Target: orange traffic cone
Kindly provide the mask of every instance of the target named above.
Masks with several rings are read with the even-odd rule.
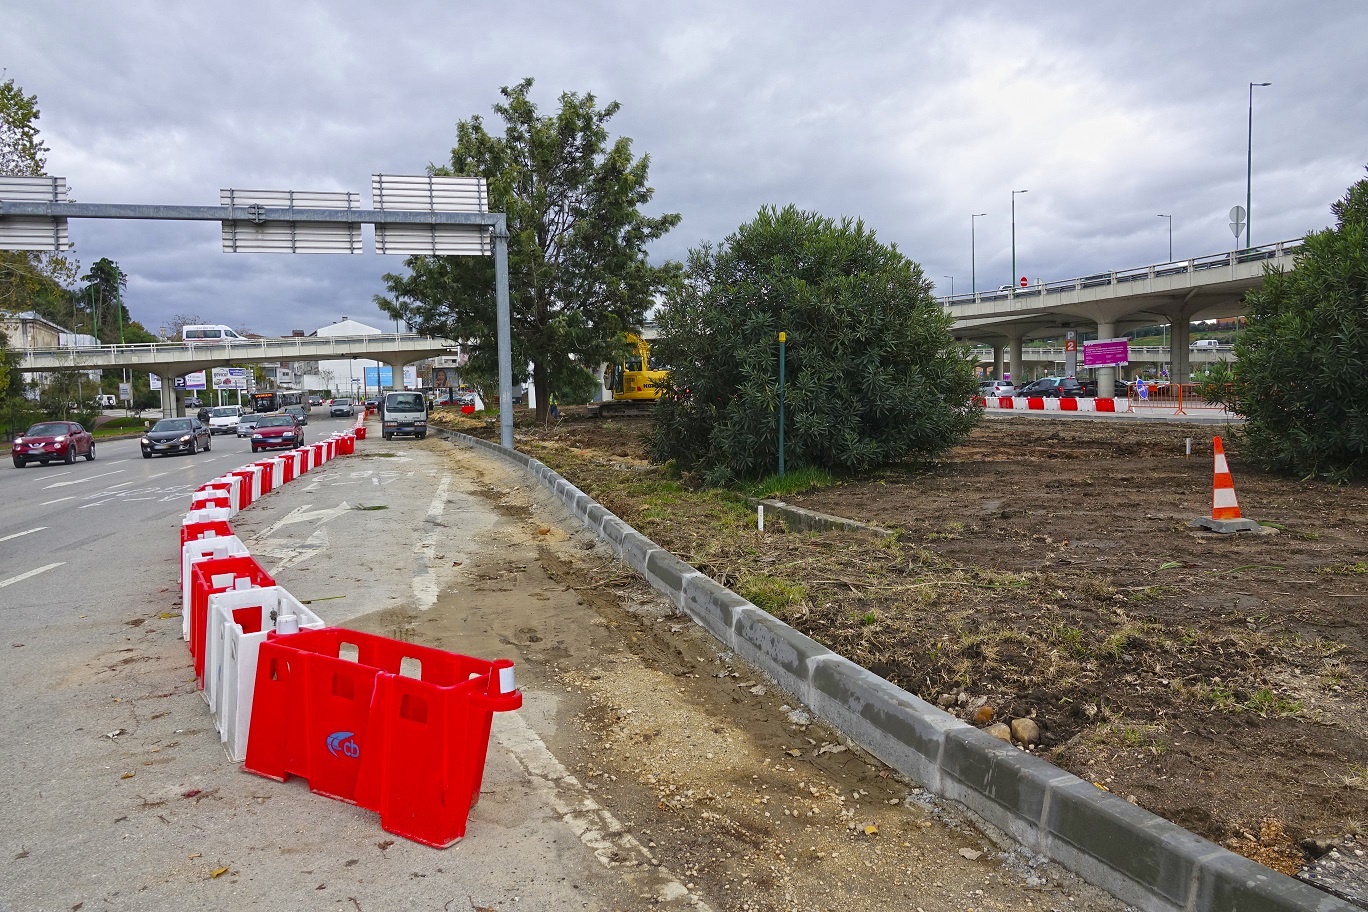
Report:
[[[1212,519],[1223,520],[1240,519],[1241,515],[1232,479],[1224,452],[1223,443],[1219,436],[1215,436],[1213,441],[1214,451],[1214,469]]]
[[[1242,518],[1221,438],[1216,435],[1213,439],[1214,459],[1214,473],[1211,518],[1192,521],[1190,526],[1226,533],[1244,531],[1261,531],[1261,527],[1256,522]]]

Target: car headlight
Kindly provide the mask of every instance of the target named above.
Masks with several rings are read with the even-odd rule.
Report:
[[[193,435],[187,434],[179,438],[180,442],[189,442],[193,439]]]
[[[142,437],[140,442],[144,445],[150,445],[151,441],[148,437]]]
[[[54,437],[54,443],[59,444],[65,442],[68,438],[65,435]]]
[[[16,445],[22,444],[24,442],[24,438],[21,436],[13,438],[13,444]]]

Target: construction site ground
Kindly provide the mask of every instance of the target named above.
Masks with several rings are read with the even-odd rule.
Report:
[[[1368,822],[1368,748],[1362,711],[1368,697],[1368,490],[1267,474],[1243,459],[1237,434],[1226,434],[1226,446],[1243,514],[1262,523],[1263,533],[1222,535],[1190,529],[1189,520],[1210,515],[1213,435],[1221,426],[1075,420],[985,419],[965,443],[931,463],[909,463],[783,498],[791,504],[876,525],[890,532],[787,533],[772,520],[758,533],[754,509],[739,492],[706,488],[647,457],[648,417],[585,419],[578,409],[563,408],[560,422],[519,422],[516,445],[554,468],[644,534],[796,628],[908,690],[978,725],[1032,718],[1041,732],[1031,750],[1081,777],[1250,858],[1292,875],[1344,837],[1362,837]],[[438,414],[437,422],[491,439],[497,430],[488,420]],[[794,750],[815,749],[795,736]]]

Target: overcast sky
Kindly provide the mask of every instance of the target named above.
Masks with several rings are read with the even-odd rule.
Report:
[[[0,0],[0,67],[40,103],[49,174],[66,177],[74,199],[95,203],[218,204],[218,189],[358,190],[367,206],[371,173],[417,174],[448,159],[457,120],[490,113],[500,87],[530,76],[544,113],[568,90],[623,104],[610,127],[651,157],[652,211],[680,212],[682,224],[652,248],[653,260],[680,259],[699,242],[720,240],[767,204],[792,204],[833,217],[855,216],[923,266],[943,294],[971,287],[971,213],[987,213],[977,220],[977,285],[980,290],[1011,282],[1011,190],[1029,190],[1016,198],[1017,274],[1048,280],[1167,261],[1169,213],[1176,259],[1233,249],[1228,211],[1245,202],[1249,82],[1272,82],[1254,90],[1252,239],[1259,245],[1329,225],[1329,207],[1368,165],[1368,3],[1358,0],[1199,2],[608,3],[604,2],[81,2]],[[402,270],[400,257],[223,255],[217,224],[79,220],[70,229],[83,268],[107,255],[130,276],[127,305],[152,331],[179,312],[272,335],[314,329],[345,316],[393,328],[371,302],[384,272]]]

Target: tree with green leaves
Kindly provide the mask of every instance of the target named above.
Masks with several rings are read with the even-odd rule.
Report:
[[[121,339],[121,329],[132,323],[131,316],[122,301],[122,294],[127,285],[127,277],[115,261],[102,257],[93,264],[81,280],[86,284],[75,293],[91,315],[92,334],[103,342],[118,343]]]
[[[633,157],[629,137],[610,138],[607,123],[621,108],[615,101],[600,108],[593,94],[561,93],[558,112],[543,116],[530,97],[533,80],[500,89],[504,101],[493,108],[503,123],[502,134],[490,133],[479,115],[459,123],[449,166],[430,169],[437,175],[483,176],[487,181],[491,210],[507,213],[514,372],[530,362],[540,421],[545,419],[549,392],[573,388],[587,369],[614,359],[624,348],[623,332],[640,326],[648,308],[675,268],[649,264],[645,247],[679,222],[678,214],[648,216],[641,211],[655,192],[648,184],[649,156]],[[498,368],[493,262],[490,258],[417,256],[406,259],[407,275],[386,274],[387,295],[374,298],[382,310],[418,331],[468,342],[471,374],[495,376]]]
[[[1340,482],[1368,478],[1368,314],[1368,178],[1352,184],[1343,198],[1332,205],[1336,226],[1307,234],[1290,271],[1265,267],[1264,283],[1247,296],[1248,323],[1236,343],[1232,407],[1247,419],[1244,428],[1248,455],[1268,468]]]
[[[52,319],[66,301],[65,285],[73,281],[79,267],[74,260],[57,254],[28,251],[0,251],[0,310],[11,312],[36,311]],[[25,176],[42,176],[44,172],[48,148],[42,141],[37,123],[40,118],[36,95],[26,95],[12,77],[0,84],[0,175]],[[70,321],[61,319],[56,321],[63,325]]]
[[[932,456],[963,440],[978,419],[975,372],[964,347],[953,343],[950,318],[938,303],[920,266],[852,219],[837,221],[792,207],[765,209],[718,245],[691,250],[685,273],[657,317],[661,337],[653,345],[652,359],[671,366],[666,388],[654,411],[653,456],[662,461],[674,459],[681,469],[700,472],[712,484],[773,473],[778,461],[778,333],[786,332],[786,466],[860,472],[909,457]]]

